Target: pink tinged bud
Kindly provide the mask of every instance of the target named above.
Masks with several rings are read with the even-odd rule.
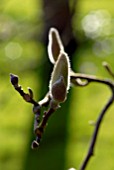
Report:
[[[64,51],[64,48],[58,32],[57,29],[53,28],[51,28],[49,32],[49,40],[48,49],[48,53],[50,61],[54,64],[57,60],[58,57],[60,53],[60,51]]]
[[[58,103],[64,102],[66,100],[67,94],[68,89],[69,91],[70,81],[70,64],[69,59],[66,53],[65,52],[61,52],[56,63],[55,63],[51,78],[50,84],[49,89],[50,87],[50,94],[53,100],[57,102]]]

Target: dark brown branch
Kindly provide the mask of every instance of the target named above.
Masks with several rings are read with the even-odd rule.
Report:
[[[25,101],[30,103],[34,105],[35,106],[39,106],[39,105],[33,98],[33,93],[31,89],[29,87],[28,90],[29,93],[25,93],[20,85],[18,84],[19,80],[18,76],[13,74],[10,74],[10,76],[11,82],[17,92],[22,96]]]
[[[101,83],[107,85],[112,89],[114,85],[113,82],[109,81],[111,80],[98,78],[96,76],[92,76],[84,74],[78,73],[72,73],[71,78],[71,84],[72,82],[75,86],[77,83],[77,85],[82,86],[82,85],[80,82],[79,84],[77,80],[79,79],[84,80],[86,81],[85,85],[90,84],[88,83],[94,82]],[[76,84],[75,83],[76,80]]]
[[[92,140],[91,140],[89,149],[87,154],[81,166],[80,170],[84,170],[86,167],[91,157],[92,155],[93,157],[94,152],[94,148],[97,140],[99,129],[100,129],[101,123],[104,117],[106,112],[109,108],[113,102],[114,100],[114,89],[112,89],[113,94],[103,109],[100,114],[96,123],[96,125],[93,135]]]
[[[41,107],[45,106],[49,106],[51,99],[49,93],[49,91],[46,95],[41,101],[37,102],[33,99],[33,93],[31,89],[27,89],[29,90],[29,93],[25,93],[22,89],[20,85],[18,85],[18,76],[11,74],[11,82],[14,87],[24,99],[25,101],[30,103],[34,105],[33,107],[33,111],[35,115],[34,127],[34,131],[36,135],[36,141],[35,139],[32,143],[32,148],[36,148],[38,147],[43,134],[45,128],[48,120],[49,118],[55,110],[51,108],[49,108],[49,110],[45,112],[44,112],[42,120],[40,122],[40,113]],[[72,83],[76,85],[83,86],[85,86],[92,82],[102,83],[103,84],[107,85],[112,91],[112,96],[106,105],[103,109],[97,121],[96,126],[90,145],[89,150],[85,159],[83,162],[81,167],[80,170],[84,170],[86,167],[90,159],[93,154],[99,130],[102,120],[106,112],[111,105],[114,99],[114,84],[110,80],[97,78],[96,76],[92,76],[84,74],[76,73],[75,74],[72,70],[71,72],[70,77]]]
[[[104,84],[108,86],[108,88],[109,86],[112,92],[112,95],[110,99],[109,99],[107,103],[104,107],[99,116],[97,120],[94,132],[91,140],[89,149],[87,154],[80,168],[80,170],[85,170],[85,168],[86,168],[89,161],[91,157],[92,155],[93,157],[95,145],[97,140],[98,134],[101,124],[102,121],[104,117],[106,112],[109,108],[113,102],[114,100],[114,83],[107,79],[102,79],[95,77],[97,76],[92,76],[84,74],[77,73],[71,72],[71,81],[74,85],[85,86],[92,82],[95,82]],[[105,67],[110,75],[113,77],[113,73],[109,66],[105,64]]]
[[[36,135],[36,141],[35,139],[32,143],[32,148],[34,149],[38,147],[43,134],[45,128],[48,120],[49,118],[52,114],[53,112],[54,114],[55,110],[51,108],[46,112],[44,113],[43,118],[39,126],[36,126],[34,130]]]
[[[56,109],[49,108],[49,110],[45,112],[44,112],[42,120],[40,122],[41,107],[45,106],[45,107],[49,105],[51,99],[49,93],[49,91],[41,101],[37,102],[33,99],[33,93],[31,89],[29,87],[28,89],[29,93],[25,93],[22,88],[18,83],[19,83],[19,79],[17,75],[11,74],[10,75],[11,82],[17,92],[22,96],[25,101],[30,103],[33,104],[33,111],[35,115],[34,118],[34,131],[36,135],[36,141],[35,139],[32,143],[32,147],[33,149],[38,147],[43,133],[46,126],[48,120],[51,115],[55,110]]]

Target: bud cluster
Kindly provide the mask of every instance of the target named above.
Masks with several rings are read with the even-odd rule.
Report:
[[[36,136],[36,138],[32,143],[32,148],[34,149],[38,147],[48,120],[51,115],[59,108],[59,104],[65,102],[66,98],[67,100],[67,95],[70,85],[70,64],[68,55],[65,53],[63,45],[58,32],[55,28],[51,28],[49,32],[49,39],[48,52],[49,58],[52,64],[54,64],[53,70],[51,76],[51,78],[49,84],[49,91],[46,95],[41,101],[37,102],[33,99],[33,92],[29,87],[28,89],[28,93],[25,93],[22,88],[18,83],[19,83],[19,77],[13,74],[10,74],[10,80],[16,91],[22,96],[25,101],[30,103],[33,104],[34,120],[34,132]],[[42,107],[46,107],[49,109],[48,110],[44,112],[42,117],[41,119]]]
[[[51,28],[49,32],[49,41],[48,50],[50,61],[54,64],[54,68],[53,69],[49,86],[50,95],[52,100],[51,103],[51,107],[58,107],[59,103],[61,103],[65,101],[67,97],[67,95],[70,85],[70,64],[68,55],[64,52],[64,48],[62,44],[61,39],[60,39],[58,31],[54,28]]]

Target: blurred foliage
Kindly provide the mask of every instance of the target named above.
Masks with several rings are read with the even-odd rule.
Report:
[[[42,23],[38,21],[40,14],[41,16],[41,11],[40,2],[28,0],[23,1],[21,0],[17,1],[13,0],[5,1],[2,0],[0,8],[0,69],[0,83],[1,81],[0,88],[0,123],[0,169],[10,170],[11,169],[19,170],[23,169],[23,166],[27,152],[26,153],[28,143],[30,130],[33,117],[30,111],[33,112],[31,106],[25,104],[21,99],[18,94],[15,93],[10,83],[9,76],[10,71],[15,74],[19,74],[21,78],[21,82],[26,91],[26,87],[30,86],[34,90],[39,87],[39,84],[35,84],[36,76],[35,70],[37,66],[38,60],[40,60],[41,52],[42,54],[43,49],[42,45],[34,40],[35,34],[40,28],[40,24],[38,28],[37,23]],[[39,67],[43,64],[39,62]]]
[[[96,75],[100,77],[111,78],[102,65],[102,61],[107,61],[111,66],[113,70],[114,62],[113,58],[114,52],[114,24],[113,20],[114,18],[114,14],[112,8],[112,1],[93,1],[87,0],[85,1],[79,1],[79,8],[77,8],[77,12],[74,18],[74,27],[76,34],[79,39],[81,43],[81,48],[79,48],[75,55],[76,55],[75,60],[78,65],[74,65],[75,69],[79,72]],[[68,156],[67,161],[67,167],[75,165],[74,167],[77,168],[81,163],[86,155],[89,144],[93,131],[94,126],[90,126],[89,123],[95,122],[101,110],[109,97],[110,93],[109,89],[103,85],[92,84],[85,88],[78,87],[74,89],[73,97],[71,107],[72,108],[70,116],[69,137],[68,147],[67,154]],[[98,138],[97,144],[95,150],[95,155],[89,163],[87,169],[103,169],[107,170],[110,169],[114,169],[114,166],[112,158],[114,154],[112,150],[114,146],[113,139],[114,132],[113,121],[113,116],[114,106],[112,106],[107,113],[99,133]]]
[[[11,72],[17,74],[21,77],[21,83],[25,89],[29,85],[34,91],[40,89],[40,77],[37,77],[35,70],[43,66],[43,64],[40,60],[44,49],[40,41],[40,37],[42,25],[42,12],[41,1],[31,0],[20,1],[12,0],[1,0],[0,11],[0,86],[0,168],[6,170],[22,170],[25,159],[26,159],[27,153],[28,142],[32,119],[33,119],[31,106],[22,101],[20,96],[13,89],[9,81],[9,73]],[[79,0],[73,22],[74,31],[76,36],[80,42],[80,47],[76,53],[73,62],[73,66],[76,71],[84,73],[92,74],[103,77],[110,78],[107,72],[102,66],[102,62],[105,60],[114,68],[114,61],[113,57],[114,51],[114,21],[113,0],[108,1],[104,0],[100,1],[96,0]],[[78,167],[83,159],[87,151],[89,145],[88,144],[94,127],[88,126],[88,122],[92,120],[95,121],[99,113],[110,94],[108,89],[101,85],[96,85],[94,84],[84,88],[73,88],[73,95],[71,103],[71,108],[68,126],[68,132],[69,140],[67,141],[66,156],[65,154],[66,165],[65,170],[71,167]],[[114,146],[113,137],[114,133],[113,120],[113,114],[114,108],[112,107],[108,112],[102,125],[95,151],[95,155],[92,159],[87,168],[89,170],[100,169],[109,170],[107,169],[114,170],[113,158],[114,154],[113,148]],[[38,85],[34,82],[39,79]],[[37,93],[35,97],[41,97]]]

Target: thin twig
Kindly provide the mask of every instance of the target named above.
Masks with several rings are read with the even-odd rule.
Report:
[[[105,84],[109,86],[111,88],[113,88],[114,85],[113,82],[107,79],[104,79],[98,78],[95,76],[88,75],[79,73],[75,73],[71,75],[71,81],[74,85],[74,81],[76,81],[76,83],[80,86],[81,83],[78,84],[79,81],[76,80],[79,79],[87,81],[85,84],[86,85],[92,82],[95,82]]]
[[[89,149],[87,154],[80,168],[80,170],[84,170],[86,167],[91,157],[92,155],[93,157],[95,145],[97,140],[99,129],[101,125],[101,123],[104,117],[106,112],[109,108],[113,102],[114,100],[114,90],[113,93],[111,97],[101,112],[96,123],[96,125],[93,135],[92,140],[91,140]]]
[[[36,141],[35,139],[32,143],[32,147],[33,149],[38,147],[43,133],[45,127],[49,117],[50,117],[50,115],[56,110],[51,109],[51,108],[46,112],[44,114],[42,120],[40,120],[41,109],[44,105],[45,107],[49,105],[50,99],[51,99],[49,93],[47,93],[43,99],[41,101],[37,102],[33,99],[33,93],[31,89],[29,87],[28,90],[29,93],[25,93],[22,88],[19,84],[19,79],[17,75],[11,74],[10,75],[11,82],[17,92],[22,96],[25,101],[31,103],[33,105],[34,119],[34,131],[36,135]]]
[[[106,62],[104,62],[102,63],[104,67],[112,77],[114,80],[114,73],[111,68],[111,66]]]
[[[38,102],[36,102],[33,98],[33,94],[32,89],[28,88],[28,92],[30,93],[25,93],[22,88],[19,84],[19,79],[17,75],[11,74],[10,75],[11,82],[17,92],[22,96],[25,101],[30,103],[34,105],[35,106],[39,106]]]
[[[38,102],[40,106],[45,106],[45,107],[49,105],[50,100],[51,100],[49,92],[48,92],[42,100]]]
[[[106,112],[109,108],[113,102],[114,100],[114,83],[111,81],[107,79],[102,79],[98,78],[95,76],[85,75],[87,74],[73,73],[72,71],[71,77],[71,81],[74,85],[85,86],[92,82],[95,82],[104,84],[108,86],[108,88],[109,86],[112,92],[112,95],[110,99],[109,99],[107,103],[104,107],[99,116],[97,120],[95,129],[91,140],[89,149],[87,154],[80,168],[80,170],[85,170],[85,168],[86,168],[89,161],[91,157],[94,153],[94,150],[98,135],[99,130],[101,125],[101,123],[104,117]],[[111,70],[112,69],[108,69],[108,71],[111,75],[112,77],[113,73]],[[84,79],[84,83],[83,81]]]
[[[32,148],[34,149],[38,147],[40,142],[45,128],[48,120],[49,118],[52,114],[53,113],[56,111],[52,108],[51,108],[46,112],[44,113],[43,118],[39,126],[36,126],[36,129],[34,129],[36,136],[36,141],[35,139],[32,143]]]
[[[33,93],[31,89],[30,88],[28,89],[29,93],[25,93],[21,87],[22,86],[18,85],[18,76],[11,74],[11,82],[14,87],[19,93],[23,98],[25,101],[30,103],[34,105],[33,107],[33,111],[35,115],[34,127],[34,131],[36,135],[36,141],[35,139],[32,143],[32,148],[36,148],[38,147],[43,133],[46,126],[48,120],[52,113],[56,111],[50,107],[49,110],[45,112],[41,121],[40,122],[40,117],[41,107],[50,105],[49,104],[51,99],[49,93],[49,91],[44,98],[44,99],[39,102],[36,102],[33,98]],[[111,98],[103,109],[100,115],[96,124],[96,126],[92,139],[88,153],[84,161],[83,162],[81,167],[80,170],[84,170],[86,167],[90,159],[93,154],[94,149],[98,134],[99,129],[101,124],[101,122],[106,112],[111,105],[114,99],[114,84],[109,80],[97,78],[96,76],[92,76],[84,74],[76,73],[75,74],[72,70],[70,77],[72,83],[76,85],[83,86],[85,86],[92,82],[95,82],[104,84],[109,86],[112,91],[113,94]]]

